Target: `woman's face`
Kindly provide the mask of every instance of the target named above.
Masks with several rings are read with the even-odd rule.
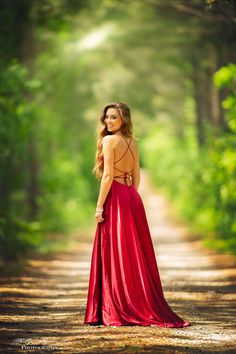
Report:
[[[108,108],[106,112],[105,118],[104,121],[108,131],[112,133],[114,133],[120,129],[122,125],[123,122],[121,116],[120,118],[119,112],[117,109],[113,108]]]

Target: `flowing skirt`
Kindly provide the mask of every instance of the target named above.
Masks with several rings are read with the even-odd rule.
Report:
[[[183,320],[169,306],[164,297],[153,245],[143,203],[141,197],[134,187],[125,185],[113,180],[104,205],[104,221],[97,224],[92,254],[87,302],[84,324],[112,326],[135,325],[169,327],[186,327],[191,324]]]

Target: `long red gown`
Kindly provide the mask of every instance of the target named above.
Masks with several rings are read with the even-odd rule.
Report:
[[[138,192],[133,185],[122,184],[114,179],[104,204],[104,221],[97,224],[92,254],[87,303],[84,321],[85,324],[94,325],[116,326],[131,325],[170,327],[186,327],[192,325],[178,316],[170,307],[164,297],[153,245],[142,200]]]

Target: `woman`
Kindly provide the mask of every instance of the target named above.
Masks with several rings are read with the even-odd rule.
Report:
[[[97,177],[101,178],[101,182],[96,211],[97,227],[94,241],[91,264],[88,297],[84,323],[91,325],[120,326],[125,325],[135,325],[169,327],[186,327],[190,325],[173,312],[165,300],[160,279],[153,246],[142,200],[137,190],[140,182],[140,174],[139,157],[136,143],[132,136],[132,125],[129,107],[124,102],[114,102],[104,107],[100,120],[101,126],[99,133],[94,171]]]

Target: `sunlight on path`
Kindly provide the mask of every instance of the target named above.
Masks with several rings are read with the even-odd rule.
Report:
[[[235,331],[235,313],[232,309],[236,299],[235,291],[236,265],[232,256],[220,255],[216,252],[202,247],[200,240],[188,234],[186,226],[177,220],[165,198],[153,189],[146,173],[142,171],[142,178],[139,192],[143,198],[151,233],[165,296],[173,310],[186,320],[192,323],[191,327],[181,329],[134,326],[114,327],[99,326],[95,328],[83,324],[86,303],[92,246],[94,234],[77,241],[70,251],[42,258],[30,259],[22,275],[1,276],[1,314],[2,328],[1,341],[2,353],[25,352],[82,353],[193,353],[234,353],[236,340]]]

